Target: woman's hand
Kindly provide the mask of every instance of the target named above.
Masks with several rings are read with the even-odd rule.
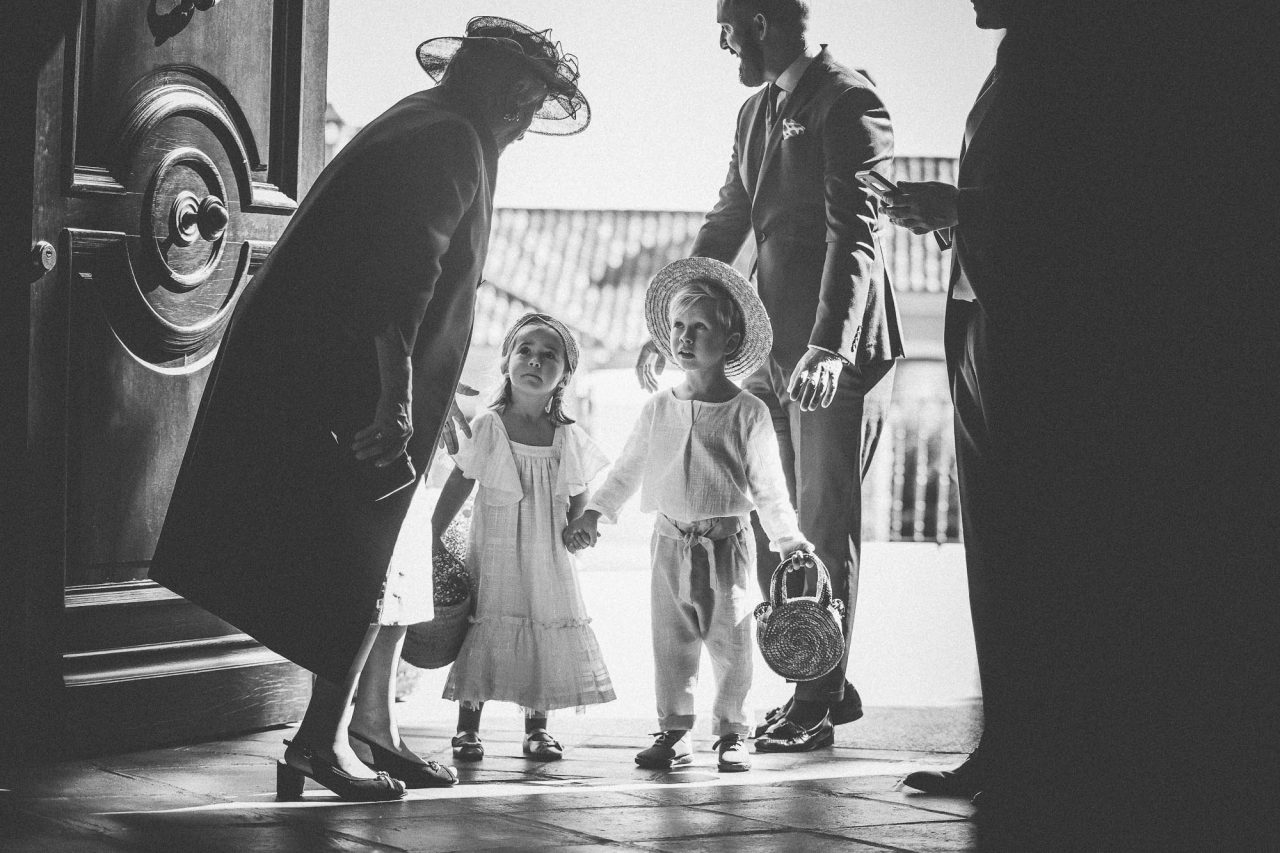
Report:
[[[589,510],[571,521],[566,527],[562,534],[562,539],[567,549],[572,553],[587,547],[593,547],[597,542],[599,537],[598,528],[599,513]]]
[[[459,428],[468,439],[472,435],[468,421],[458,405],[456,399],[450,401],[449,411],[442,426],[439,446],[452,455],[458,453],[458,443],[457,432]],[[464,396],[478,396],[478,391],[462,383],[458,383],[455,393]]]
[[[355,434],[352,445],[356,458],[360,460],[371,460],[377,467],[383,467],[393,462],[403,454],[413,433],[411,403],[408,399],[388,400],[384,398],[379,400],[372,423]]]
[[[642,347],[638,356],[635,369],[638,381],[643,388],[651,393],[656,392],[658,388],[657,377],[663,373],[667,361],[652,341],[646,341]]]

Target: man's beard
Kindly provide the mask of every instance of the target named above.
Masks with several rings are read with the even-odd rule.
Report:
[[[746,86],[752,88],[758,87],[764,83],[763,52],[761,46],[751,43],[745,43],[738,55],[739,61],[739,78],[741,83]]]

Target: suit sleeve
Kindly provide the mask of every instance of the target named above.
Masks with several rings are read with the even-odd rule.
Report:
[[[879,215],[878,200],[855,178],[857,172],[870,169],[885,172],[893,156],[893,135],[887,111],[872,89],[852,88],[840,95],[832,105],[824,123],[822,140],[824,161],[824,197],[827,227],[827,245],[818,306],[809,345],[848,355],[856,346],[859,328],[853,326],[865,312],[876,256],[875,237]]]
[[[368,202],[361,206],[361,232],[385,234],[386,245],[367,247],[367,274],[358,281],[346,283],[350,308],[346,318],[349,330],[362,338],[394,327],[411,348],[441,274],[442,261],[461,222],[475,202],[484,168],[483,152],[472,128],[460,120],[444,120],[398,135],[372,147],[365,155]]]
[[[751,199],[741,179],[740,162],[745,116],[748,108],[746,104],[740,111],[738,129],[727,175],[716,204],[709,213],[695,240],[690,256],[714,258],[728,264],[732,264],[751,229]]]

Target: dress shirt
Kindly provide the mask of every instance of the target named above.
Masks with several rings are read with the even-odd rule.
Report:
[[[677,522],[690,523],[712,518],[745,515],[755,508],[774,547],[803,539],[788,495],[776,437],[768,407],[754,395],[742,391],[729,401],[715,403],[678,399],[671,390],[661,390],[647,400],[624,449],[586,508],[598,511],[606,520],[614,523],[623,504],[639,489],[642,512],[660,512]]]

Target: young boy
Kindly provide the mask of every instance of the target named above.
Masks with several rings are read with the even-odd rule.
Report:
[[[652,541],[652,631],[660,734],[652,745],[635,756],[636,764],[646,768],[667,768],[692,762],[691,730],[695,719],[693,693],[704,643],[712,659],[717,691],[712,712],[720,772],[746,771],[751,766],[745,739],[750,727],[745,701],[751,684],[755,545],[748,514],[755,507],[775,549],[785,556],[798,549],[813,550],[800,531],[788,497],[775,434],[766,404],[733,384],[728,377],[750,374],[769,352],[773,340],[767,313],[753,289],[732,267],[710,258],[693,258],[675,262],[658,273],[646,293],[646,317],[650,333],[668,359],[684,370],[684,381],[674,389],[655,393],[646,403],[623,452],[600,490],[565,531],[566,544],[573,549],[595,544],[600,516],[613,523],[622,504],[639,489],[642,511],[657,511]]]

